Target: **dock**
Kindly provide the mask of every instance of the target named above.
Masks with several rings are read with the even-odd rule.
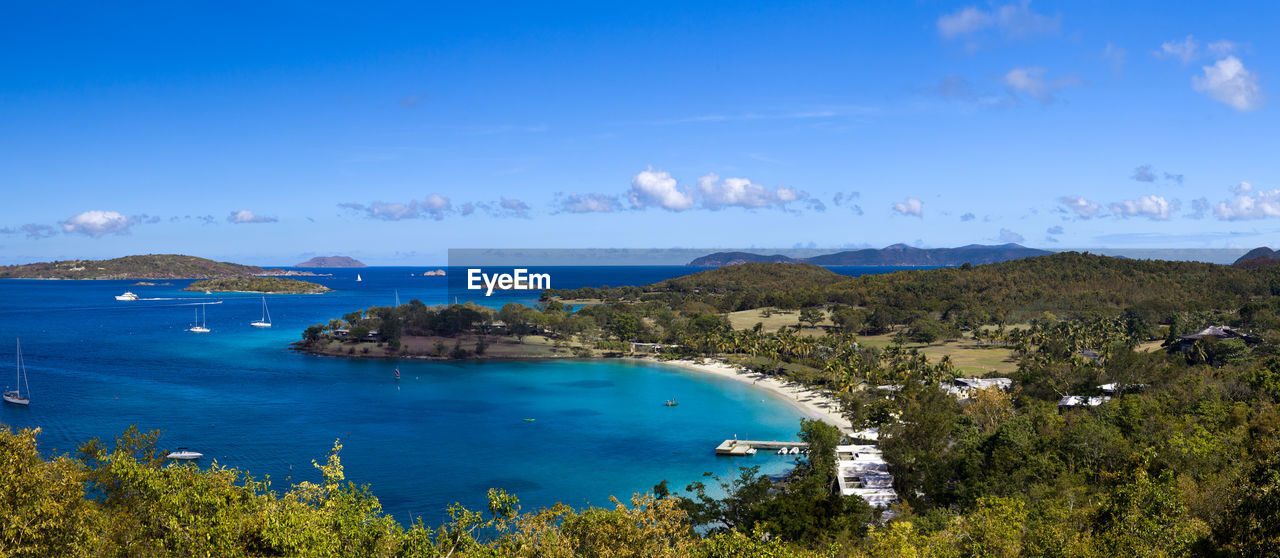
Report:
[[[803,442],[760,441],[749,440],[727,439],[715,448],[716,455],[740,456],[750,455],[755,452],[750,450],[775,450],[785,448],[807,448],[808,444]]]

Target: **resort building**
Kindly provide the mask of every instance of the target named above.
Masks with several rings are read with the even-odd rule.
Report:
[[[898,501],[898,496],[893,487],[893,478],[889,471],[889,467],[880,450],[873,445],[837,445],[836,450],[836,462],[837,476],[842,494],[848,496],[859,496],[869,503],[872,507],[886,509],[884,518],[889,519],[891,515],[887,508]]]

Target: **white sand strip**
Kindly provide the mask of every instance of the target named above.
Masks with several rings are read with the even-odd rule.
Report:
[[[780,396],[802,412],[808,418],[817,419],[837,427],[846,434],[853,434],[853,429],[850,422],[841,416],[839,404],[832,398],[815,390],[793,382],[784,382],[776,378],[753,372],[720,361],[708,360],[700,364],[690,360],[671,360],[665,361],[652,358],[639,358],[643,361],[671,365],[684,369],[718,376],[745,383]]]

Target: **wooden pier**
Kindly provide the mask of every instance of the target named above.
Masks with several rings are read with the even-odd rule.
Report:
[[[809,444],[801,442],[763,441],[747,440],[728,439],[715,448],[716,455],[740,456],[744,456],[752,454],[747,450],[775,450],[785,448],[807,448]]]

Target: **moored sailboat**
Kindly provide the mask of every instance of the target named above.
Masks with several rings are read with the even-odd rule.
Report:
[[[200,313],[201,320],[199,324],[193,323],[192,327],[188,328],[187,331],[201,333],[210,332],[210,330],[206,327],[204,319],[204,304],[200,304],[199,315]]]
[[[268,308],[265,299],[264,295],[262,299],[263,309],[263,317],[258,321],[252,322],[250,326],[259,327],[264,327],[268,328],[271,327],[271,320]]]
[[[30,401],[30,390],[26,378],[25,367],[22,360],[20,344],[20,340],[16,340],[16,363],[17,383],[14,390],[4,392],[3,397],[4,401],[10,403],[20,405],[29,405]],[[22,396],[22,387],[26,385],[27,397]]]

